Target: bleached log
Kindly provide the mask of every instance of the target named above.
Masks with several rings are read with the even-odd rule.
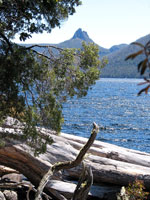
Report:
[[[102,157],[111,158],[109,159],[117,160],[134,164],[150,167],[150,154],[148,153],[143,152],[131,149],[126,148],[111,144],[95,140],[93,145],[92,146],[89,151],[92,155],[96,155]],[[67,140],[75,149],[80,149],[85,142],[86,144],[87,138],[85,138],[73,135],[62,133],[61,136]]]
[[[6,174],[13,174],[11,173],[19,174],[19,172],[15,170],[8,167],[2,166],[0,166],[0,177],[4,176]]]
[[[98,141],[95,141],[92,147],[88,152],[91,154],[87,156],[85,160],[86,165],[92,166],[93,175],[95,183],[106,183],[120,185],[126,185],[130,182],[136,179],[140,179],[144,181],[146,187],[150,189],[150,172],[149,168],[150,160],[150,154],[138,151],[128,149],[120,147],[110,144]],[[17,141],[6,139],[6,146],[0,149],[0,164],[14,169],[25,175],[36,187],[43,176],[48,170],[51,165],[57,162],[65,161],[70,160],[74,160],[79,152],[79,150],[87,140],[87,139],[81,137],[69,135],[63,133],[59,136],[55,135],[55,133],[45,129],[39,129],[44,134],[50,134],[54,141],[53,145],[48,145],[47,152],[37,158],[34,157],[29,147]],[[81,171],[81,166],[67,170],[62,173],[63,178],[68,178],[77,179]],[[3,133],[12,134],[18,130],[16,127],[14,128],[10,125],[0,130],[0,134]],[[46,188],[50,189],[49,183]]]
[[[90,187],[92,188],[91,189],[89,193],[89,198],[98,199],[103,199],[112,200],[117,198],[114,198],[116,193],[118,193],[120,191],[120,187],[116,186],[108,186],[100,185],[96,186],[94,185]],[[49,187],[55,190],[59,191],[60,194],[64,195],[67,199],[71,199],[75,190],[76,186],[77,183],[67,182],[65,181],[53,180],[48,183],[48,185]]]

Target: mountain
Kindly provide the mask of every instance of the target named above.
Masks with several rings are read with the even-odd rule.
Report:
[[[87,32],[81,30],[83,29],[79,28],[74,34],[72,38],[73,39],[80,39],[87,42],[92,42],[93,44],[93,40],[89,38],[88,34],[87,33]]]
[[[60,43],[56,45],[62,48],[81,48],[82,44],[83,41],[87,43],[94,43],[92,39],[90,39],[87,33],[87,32],[81,30],[83,29],[79,28],[74,34],[72,38],[61,43]]]
[[[129,55],[137,51],[138,51],[139,47],[129,44],[130,45],[124,44],[118,44],[120,45],[115,45],[113,46],[109,49],[99,46],[100,54],[100,59],[104,56],[108,57],[108,62],[109,62],[102,70],[101,77],[120,78],[137,78],[141,77],[139,73],[137,71],[137,65],[143,58],[144,60],[144,54],[142,57],[141,55],[137,57],[137,58],[133,60],[125,61],[125,58]],[[52,44],[54,45],[61,48],[81,48],[82,44],[83,41],[87,43],[91,42],[94,43],[94,42],[88,35],[88,33],[79,28],[74,34],[72,38],[58,44]],[[150,34],[136,40],[136,42],[140,43],[145,44],[150,40]],[[40,52],[44,52],[43,48],[36,47],[35,49]],[[43,45],[53,45],[51,44],[40,44]],[[30,44],[26,44],[27,47]]]
[[[41,45],[52,45],[62,48],[80,48],[82,47],[82,43],[83,41],[87,43],[87,44],[90,43],[94,43],[94,41],[89,37],[87,32],[81,30],[83,29],[79,28],[74,34],[72,38],[63,42],[62,42],[58,44],[51,44],[47,43],[43,44],[38,44]],[[101,57],[106,55],[110,53],[109,49],[104,48],[100,46],[99,47]],[[44,51],[44,48],[35,47],[34,49],[37,51],[42,52]],[[25,46],[29,46],[32,44],[28,45],[30,44],[25,44]]]
[[[102,70],[101,77],[105,77],[122,78],[137,78],[141,77],[137,70],[137,65],[143,58],[144,60],[144,55],[142,56],[137,57],[136,59],[132,60],[125,61],[125,58],[129,55],[137,51],[138,51],[138,47],[134,45],[128,44],[130,45],[124,44],[118,44],[120,45],[115,45],[108,49],[99,46],[100,53],[100,57],[101,59],[104,55],[108,58],[108,62],[109,62]],[[83,29],[79,28],[74,34],[72,38],[57,45],[58,46],[62,48],[80,48],[84,40],[87,43],[91,42],[95,42],[88,36],[87,32],[81,30]],[[139,42],[145,45],[147,41],[150,40],[150,35],[147,35],[137,40],[137,42]]]
[[[118,44],[120,45],[116,45],[112,46],[109,50],[111,54],[112,53],[121,49],[127,46],[127,44]]]
[[[82,44],[83,41],[87,43],[91,42],[94,43],[94,41],[88,36],[87,32],[81,30],[83,29],[79,28],[74,34],[72,38],[56,45],[61,48],[81,48]],[[108,54],[109,52],[110,54],[109,49],[104,48],[100,46],[99,47],[99,48],[101,56],[104,56]]]
[[[61,48],[81,48],[82,44],[83,41],[87,43],[95,43],[89,36],[87,32],[81,30],[83,29],[79,28],[74,34],[72,38],[56,45]],[[119,50],[126,46],[126,44],[119,44],[121,45],[116,45],[111,47],[110,49],[104,48],[98,45],[99,46],[100,56],[102,57],[107,55],[111,53]]]
[[[146,57],[143,55],[138,56],[138,57],[133,60],[131,60],[125,61],[125,58],[129,55],[138,51],[139,49],[139,47],[135,45],[130,44],[124,46],[118,50],[107,55],[108,60],[109,62],[105,68],[102,71],[101,77],[105,77],[130,78],[140,78],[141,76],[139,72],[138,74],[137,67],[138,63]],[[143,44],[146,44],[150,39],[150,34],[149,34],[135,41],[141,43]]]
[[[70,39],[65,41],[58,44],[48,44],[50,43],[38,44],[41,45],[52,45],[62,48],[81,48],[82,44],[83,41],[87,43],[95,43],[89,36],[87,32],[81,30],[83,29],[79,28],[74,34],[72,38]],[[113,53],[121,49],[127,45],[125,44],[121,44],[119,45],[115,45],[110,48],[111,49],[104,48],[98,45],[99,46],[100,56],[101,57],[105,56],[111,53]],[[40,52],[43,52],[44,50],[44,48],[41,48],[37,47],[34,49]],[[25,44],[25,46],[29,46],[32,44]]]

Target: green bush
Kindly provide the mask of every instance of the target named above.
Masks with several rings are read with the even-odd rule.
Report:
[[[129,184],[129,186],[125,188],[126,187],[122,187],[120,192],[121,193],[117,194],[117,200],[144,200],[148,199],[149,192],[146,192],[145,189],[143,181],[139,180],[135,180],[134,182]]]

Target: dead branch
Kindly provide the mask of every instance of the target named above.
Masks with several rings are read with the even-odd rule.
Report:
[[[37,191],[36,195],[35,200],[39,200],[41,196],[41,194],[50,177],[56,172],[63,169],[68,169],[78,166],[82,161],[89,148],[90,148],[94,141],[99,130],[99,128],[97,124],[95,123],[93,123],[93,129],[91,133],[91,135],[88,141],[87,142],[80,151],[75,160],[72,161],[62,162],[59,163],[59,162],[53,165],[43,177],[41,181],[37,190]]]

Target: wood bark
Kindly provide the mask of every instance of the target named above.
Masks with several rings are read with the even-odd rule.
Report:
[[[85,199],[86,200],[90,191],[91,187],[93,183],[93,174],[91,168],[92,167],[87,168],[84,163],[83,161],[83,167],[81,175],[80,175],[78,183],[74,192],[72,200],[79,200],[83,199],[83,200]]]
[[[41,193],[42,195],[43,190],[49,179],[54,173],[59,171],[61,170],[73,168],[77,166],[82,162],[83,158],[93,143],[96,137],[99,130],[99,128],[97,124],[95,123],[93,123],[93,127],[90,138],[89,139],[85,144],[81,150],[80,150],[78,155],[77,156],[75,160],[71,161],[67,161],[55,163],[48,171],[43,177],[41,181],[37,190],[36,197],[35,195],[35,200],[39,200],[41,197]],[[87,190],[84,190],[85,195],[88,195],[88,191]],[[85,192],[87,191],[87,193]],[[86,199],[85,197],[84,199]],[[90,186],[89,187],[90,189]],[[82,191],[83,193],[83,190]]]
[[[0,164],[11,168],[18,171],[24,175],[37,187],[42,178],[52,165],[58,162],[71,161],[75,160],[76,156],[78,155],[79,151],[87,141],[87,139],[80,137],[61,133],[60,137],[51,131],[42,128],[38,130],[43,134],[51,135],[54,141],[53,145],[49,145],[46,153],[38,157],[34,157],[29,147],[21,142],[9,139],[9,137],[5,139],[6,146],[0,149]],[[150,172],[149,168],[150,164],[150,154],[134,150],[124,148],[120,147],[110,144],[99,141],[95,141],[91,148],[88,150],[88,154],[85,158],[85,164],[91,168],[93,173],[93,178],[94,184],[99,184],[103,183],[107,184],[120,185],[118,186],[128,185],[128,183],[137,179],[143,180],[146,187],[150,189]],[[78,166],[71,169],[67,169],[62,172],[62,174],[57,173],[50,179],[54,180],[69,179],[78,179],[81,172],[81,166]],[[4,128],[0,128],[0,135],[5,134],[13,134],[17,132],[17,130],[19,135],[21,131],[20,127],[15,127],[11,124],[7,124]],[[50,192],[55,190],[49,182],[46,187]]]

